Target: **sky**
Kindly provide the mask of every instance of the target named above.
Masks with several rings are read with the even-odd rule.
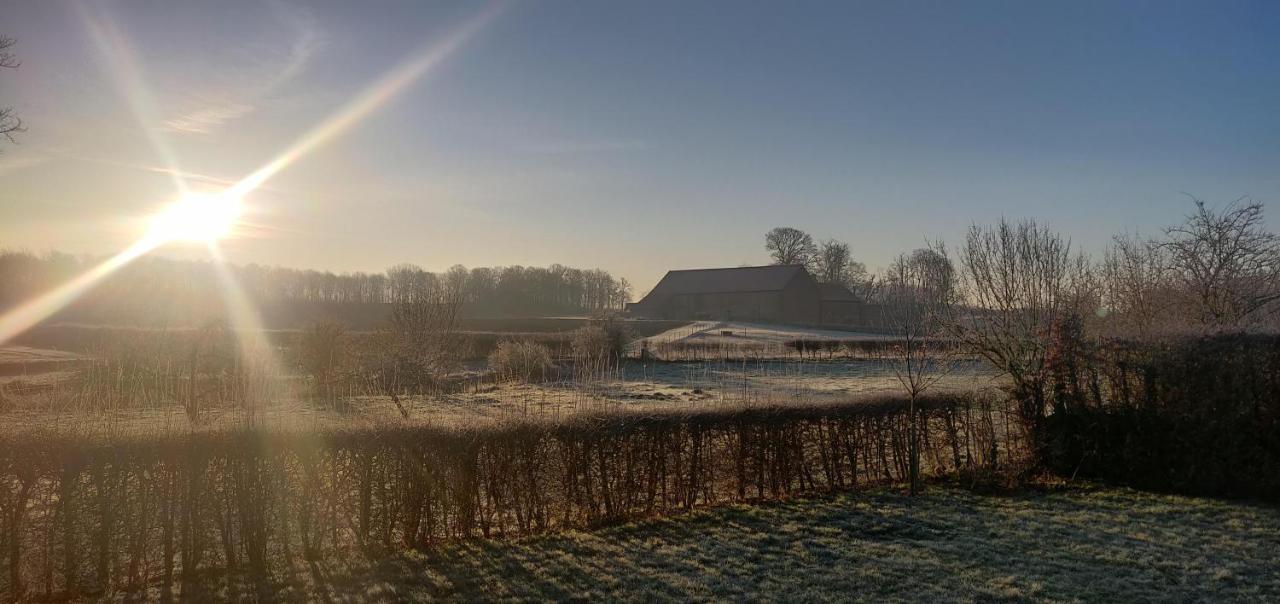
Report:
[[[98,1],[6,1],[0,34],[16,38],[20,69],[0,71],[0,106],[12,106],[28,127],[17,145],[0,144],[0,248],[102,255],[123,249],[143,234],[149,216],[178,195],[171,166],[196,188],[223,188],[261,167],[358,98],[373,99],[344,128],[332,129],[247,196],[246,228],[221,246],[233,262],[346,271],[377,271],[404,261],[427,267],[560,264],[609,270],[645,292],[669,269],[768,263],[762,236],[772,226],[791,226],[849,243],[856,258],[874,269],[934,238],[957,243],[970,224],[1025,217],[1041,219],[1093,254],[1119,232],[1156,233],[1191,209],[1190,195],[1218,205],[1246,195],[1267,202],[1272,226],[1280,220],[1280,2],[588,2],[525,0],[506,2]],[[371,85],[414,70],[392,94],[370,96]],[[199,258],[204,248],[172,244],[153,253]]]

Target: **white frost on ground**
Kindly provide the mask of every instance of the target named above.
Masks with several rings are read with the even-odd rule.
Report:
[[[0,346],[0,365],[43,362],[56,361],[69,361],[84,360],[82,356],[72,353],[62,351],[43,349],[12,345],[13,346]]]
[[[710,321],[700,321],[664,332],[646,339],[652,343],[700,342],[722,344],[782,344],[797,339],[842,341],[855,340],[891,340],[896,336],[862,332],[740,322]]]

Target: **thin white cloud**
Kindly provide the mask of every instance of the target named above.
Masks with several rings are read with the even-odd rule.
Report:
[[[649,142],[641,140],[564,140],[560,141],[547,141],[524,144],[520,148],[526,152],[542,154],[582,154],[619,152],[645,150],[650,148]]]
[[[5,175],[43,164],[52,159],[47,155],[36,153],[25,153],[23,154],[6,154],[0,155],[0,175]]]
[[[218,85],[224,90],[211,94],[189,94],[183,111],[174,117],[164,120],[163,125],[169,131],[186,134],[211,134],[228,123],[242,118],[260,109],[279,89],[304,72],[314,56],[324,43],[324,36],[313,14],[302,8],[274,0],[268,4],[277,21],[292,33],[288,47],[270,46],[262,50],[262,55],[275,58],[267,60],[265,69],[231,83]]]
[[[170,131],[188,134],[207,134],[211,133],[224,124],[252,113],[258,107],[249,104],[234,102],[229,102],[225,104],[212,104],[206,107],[164,121],[165,128]]]

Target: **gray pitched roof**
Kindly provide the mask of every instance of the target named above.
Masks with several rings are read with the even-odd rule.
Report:
[[[858,301],[858,299],[846,286],[836,283],[819,283],[819,287],[821,299],[825,301]]]
[[[668,296],[672,295],[757,291],[778,291],[784,289],[789,282],[798,275],[806,271],[802,265],[772,265],[767,266],[708,269],[678,270],[669,271],[647,296]]]

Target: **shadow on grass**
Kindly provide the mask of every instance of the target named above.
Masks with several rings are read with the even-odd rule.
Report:
[[[579,600],[797,599],[1024,600],[1241,600],[1280,598],[1279,510],[1274,507],[1107,489],[988,497],[948,488],[935,488],[916,501],[887,492],[718,509],[589,532],[574,532],[505,542],[480,540],[373,560],[358,556],[312,562],[265,579],[227,573],[201,576],[186,589],[186,598],[319,601],[490,600],[498,599]]]

